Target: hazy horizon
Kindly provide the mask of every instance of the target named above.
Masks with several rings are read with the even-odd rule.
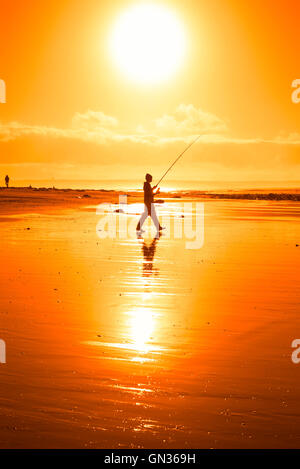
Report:
[[[220,181],[198,180],[183,180],[167,179],[160,184],[161,190],[222,190],[226,191],[230,190],[277,189],[300,189],[300,181],[283,181]],[[136,189],[141,191],[143,184],[143,179],[138,180],[136,179],[56,179],[16,179],[11,181],[11,186],[18,187],[25,187],[29,186],[42,187],[53,187],[64,189],[101,189],[132,190]]]

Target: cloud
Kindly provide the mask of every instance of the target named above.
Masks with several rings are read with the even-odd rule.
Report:
[[[85,113],[76,113],[72,119],[72,123],[75,128],[85,128],[88,130],[94,131],[112,128],[117,128],[119,121],[114,117],[109,116],[100,111],[95,111],[89,110]]]
[[[298,133],[291,133],[286,136],[281,135],[277,137],[276,136],[275,142],[279,144],[288,145],[286,144],[293,145],[300,145],[300,134]]]
[[[187,105],[185,104],[181,104],[176,109],[173,115],[165,115],[155,120],[156,129],[159,133],[169,137],[174,136],[183,136],[187,137],[191,135],[206,134],[204,135],[221,134],[225,134],[228,130],[226,123],[212,113],[205,112],[200,109],[196,109],[192,104]]]
[[[65,134],[64,130],[59,128],[42,126],[34,125],[28,125],[16,122],[9,122],[11,123],[4,124],[0,123],[0,141],[5,142],[12,140],[15,140],[21,137],[28,136],[33,136],[37,135],[41,136],[57,138],[63,137]]]
[[[84,113],[76,113],[73,117],[69,128],[60,128],[37,125],[29,125],[16,122],[0,123],[0,142],[7,142],[24,137],[37,136],[54,139],[62,139],[77,140],[99,145],[108,145],[122,143],[138,144],[151,146],[155,145],[164,146],[179,143],[190,143],[200,134],[197,144],[214,145],[250,145],[261,144],[284,145],[300,145],[300,134],[296,133],[285,136],[280,135],[272,139],[250,138],[239,138],[231,135],[226,122],[215,115],[196,108],[191,104],[181,104],[175,110],[173,114],[165,114],[147,125],[138,124],[132,129],[122,125],[115,117],[107,115],[100,111],[89,110]]]

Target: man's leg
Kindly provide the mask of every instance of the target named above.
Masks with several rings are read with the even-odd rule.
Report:
[[[143,212],[139,221],[137,225],[136,230],[139,231],[141,230],[144,223],[149,213],[148,208],[145,204],[144,208],[144,212]]]
[[[159,222],[156,212],[155,206],[152,202],[151,207],[151,217],[155,226],[158,232],[161,228],[162,228]]]

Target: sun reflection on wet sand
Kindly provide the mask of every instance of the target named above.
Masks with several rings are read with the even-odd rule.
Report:
[[[135,346],[137,351],[141,353],[147,353],[151,351],[150,340],[155,328],[155,321],[154,314],[150,308],[140,307],[135,310],[133,310],[129,313],[130,319],[130,328],[133,342]]]
[[[299,205],[251,201],[211,201],[206,203],[205,218],[206,241],[202,250],[188,251],[180,239],[152,238],[123,240],[97,239],[93,230],[98,218],[91,212],[77,211],[62,216],[30,217],[12,225],[3,221],[0,253],[6,260],[1,279],[9,290],[0,299],[10,355],[9,367],[1,368],[2,388],[3,428],[10,428],[18,422],[18,430],[1,432],[3,444],[64,447],[150,448],[245,447],[277,447],[279,434],[284,447],[294,446],[299,439],[299,404],[300,386],[296,366],[290,362],[290,338],[299,327],[299,248],[294,246],[299,237]],[[161,208],[176,214],[176,202]],[[278,375],[282,380],[282,386],[278,387]]]
[[[159,313],[155,313],[152,307],[147,303],[154,299],[155,294],[152,290],[151,282],[149,278],[153,273],[153,266],[158,238],[154,238],[150,243],[143,239],[142,249],[143,255],[143,280],[146,276],[147,281],[141,282],[140,285],[144,290],[136,295],[139,296],[143,306],[133,309],[128,313],[130,317],[130,329],[133,342],[136,346],[136,350],[140,353],[146,354],[155,350],[156,351],[161,350],[158,346],[154,347],[152,343],[155,331],[156,323],[159,317]],[[133,360],[142,362],[144,357],[134,357]],[[154,271],[158,274],[158,268]]]
[[[122,349],[125,351],[133,351],[138,352],[136,356],[128,355],[128,360],[138,363],[152,362],[157,359],[157,354],[165,349],[154,343],[153,337],[155,334],[161,314],[158,310],[156,310],[151,306],[156,296],[155,289],[158,285],[156,281],[153,283],[152,275],[159,276],[159,269],[154,268],[154,260],[158,238],[142,239],[142,271],[141,276],[134,275],[131,284],[136,290],[132,292],[127,291],[127,295],[131,295],[140,306],[133,306],[129,309],[121,312],[126,318],[123,330],[123,337],[127,339],[121,342],[87,341],[86,344],[104,347]],[[140,258],[136,258],[137,270],[140,263]]]

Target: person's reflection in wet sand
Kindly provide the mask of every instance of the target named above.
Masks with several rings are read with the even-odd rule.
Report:
[[[161,235],[157,236],[159,237],[154,237],[150,243],[148,242],[144,239],[142,247],[143,257],[144,257],[143,266],[143,276],[150,277],[153,273],[158,274],[159,270],[153,267],[155,254],[158,240],[160,239]]]

